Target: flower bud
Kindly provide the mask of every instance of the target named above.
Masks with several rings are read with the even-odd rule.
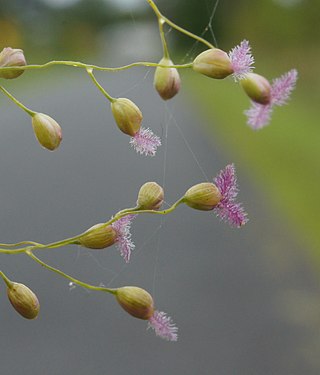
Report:
[[[117,232],[113,229],[111,225],[105,226],[106,225],[101,223],[95,225],[90,228],[79,238],[77,243],[82,246],[87,248],[94,249],[103,249],[112,245],[117,241]]]
[[[47,115],[41,113],[37,113],[32,116],[32,124],[35,135],[40,144],[45,148],[51,151],[55,150],[59,145],[62,139],[62,133],[61,128],[57,122],[53,119]]]
[[[211,210],[220,202],[222,198],[221,194],[219,190],[214,183],[200,183],[188,189],[184,196],[184,203],[193,208],[199,210],[207,211]]]
[[[19,49],[13,49],[9,47],[3,49],[0,53],[0,68],[5,67],[18,66],[24,66],[26,65],[26,61],[23,52],[23,50]],[[24,71],[25,70],[20,70],[10,69],[2,70],[0,69],[0,78],[11,79],[13,79],[19,77]]]
[[[213,48],[205,51],[201,53],[197,56],[193,62],[193,69],[197,72],[205,75],[212,78],[218,79],[222,79],[228,76],[233,73],[232,63],[227,53],[217,48]]]
[[[266,105],[270,103],[271,97],[271,86],[268,80],[262,76],[254,73],[248,73],[244,79],[240,80],[240,84],[248,96],[254,101],[261,104]]]
[[[155,182],[148,182],[141,186],[141,187],[138,194],[137,207],[138,205],[139,209],[146,210],[156,210],[160,208],[163,202],[164,196],[164,192],[162,187]]]
[[[111,107],[114,118],[120,130],[124,133],[132,137],[139,131],[143,117],[141,112],[139,108],[130,100],[126,98],[119,98],[111,103]]]
[[[13,282],[8,285],[7,293],[9,300],[16,311],[26,319],[32,319],[36,318],[39,312],[40,307],[39,302],[36,295],[26,286],[20,283]]]
[[[179,74],[176,68],[167,68],[157,67],[155,71],[154,80],[154,86],[157,91],[162,99],[167,100],[172,98],[180,91],[181,82]],[[167,66],[172,66],[173,62],[168,58],[165,57],[160,60],[159,64]]]
[[[132,286],[128,286],[124,287],[116,289],[116,299],[123,309],[131,315],[139,319],[147,320],[153,315],[154,311],[154,305],[153,300],[151,296],[148,292],[141,288]]]

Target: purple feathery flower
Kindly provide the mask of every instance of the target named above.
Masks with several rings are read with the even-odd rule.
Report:
[[[116,243],[121,255],[124,259],[126,263],[128,263],[130,259],[131,253],[135,246],[133,242],[131,240],[131,236],[130,229],[132,220],[137,216],[135,215],[128,215],[123,217],[111,224],[112,228],[114,229],[117,234],[117,236]]]
[[[161,139],[157,136],[148,128],[146,129],[141,127],[139,131],[131,138],[130,143],[134,148],[136,151],[142,155],[144,154],[147,156],[154,156],[158,147],[161,145]]]
[[[271,87],[270,98],[270,103],[265,105],[257,103],[252,101],[250,109],[249,109],[244,112],[247,117],[247,123],[252,129],[256,130],[260,129],[269,124],[271,117],[272,111],[274,106],[281,106],[287,103],[290,97],[291,93],[295,87],[298,76],[297,70],[293,69],[278,78],[273,80]]]
[[[149,318],[148,329],[150,328],[154,329],[156,335],[169,341],[177,341],[178,337],[177,333],[178,329],[172,321],[171,317],[168,317],[165,312],[154,311],[153,315]]]
[[[233,76],[236,81],[240,80],[244,78],[246,74],[250,73],[253,69],[252,65],[254,62],[254,58],[251,53],[251,48],[249,43],[247,40],[243,40],[242,42],[231,50],[228,55],[230,59],[233,72]]]
[[[235,170],[234,164],[230,164],[225,167],[225,169],[221,170],[214,180],[214,181],[220,192],[222,196],[222,199],[214,209],[217,215],[223,220],[229,222],[229,224],[233,226],[240,227],[248,221],[247,214],[240,203],[235,203],[238,192],[237,180]]]

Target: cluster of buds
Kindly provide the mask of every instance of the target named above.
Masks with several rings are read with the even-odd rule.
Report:
[[[19,77],[25,71],[21,69],[8,69],[8,68],[15,67],[25,66],[27,63],[22,49],[15,49],[8,47],[3,49],[0,53],[0,78],[9,79],[13,79]],[[7,68],[2,70],[1,68]]]
[[[251,53],[251,48],[248,41],[244,40],[239,45],[235,47],[228,53],[220,49],[214,48],[205,51],[199,54],[194,60],[192,66],[194,71],[215,79],[223,79],[231,75],[233,76],[235,81],[239,81],[242,87],[252,102],[251,108],[244,112],[247,117],[247,122],[250,127],[255,130],[260,129],[269,123],[272,111],[274,106],[281,106],[287,103],[291,93],[295,86],[297,78],[297,71],[294,69],[275,80],[271,85],[266,78],[258,74],[252,73],[254,59]]]

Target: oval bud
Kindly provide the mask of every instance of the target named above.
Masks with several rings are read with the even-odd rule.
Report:
[[[218,79],[222,79],[232,74],[233,70],[231,61],[227,53],[217,48],[213,48],[205,51],[201,53],[197,56],[193,62],[193,69],[197,72],[205,75],[212,78]]]
[[[153,315],[154,311],[154,305],[152,297],[148,292],[141,288],[132,286],[122,287],[117,289],[115,295],[118,302],[124,310],[133,316],[139,319],[147,320]]]
[[[41,113],[37,113],[32,116],[32,124],[35,135],[40,144],[45,148],[51,151],[55,150],[59,145],[62,139],[62,133],[61,128],[57,122],[53,119],[47,115]]]
[[[113,229],[111,225],[106,226],[101,223],[95,225],[90,228],[79,238],[77,243],[82,246],[87,248],[94,249],[103,249],[112,245],[117,241],[117,232]]]
[[[8,47],[3,49],[0,53],[0,68],[3,67],[20,66],[24,66],[26,65],[26,61],[23,52],[23,50],[19,49],[13,49],[10,47]],[[0,69],[0,78],[11,79],[13,79],[18,77],[25,71],[23,70],[9,69],[3,70]]]
[[[141,112],[137,105],[130,100],[126,98],[119,98],[111,103],[111,107],[114,118],[120,130],[124,133],[132,137],[139,131],[143,117]]]
[[[200,183],[192,187],[185,193],[183,201],[190,207],[199,210],[208,211],[213,209],[221,200],[222,196],[219,190],[215,184],[205,182],[207,183]]]
[[[40,307],[39,302],[36,295],[25,285],[20,283],[12,282],[8,288],[7,293],[9,300],[16,311],[26,319],[32,319],[36,318],[39,312]]]
[[[146,210],[156,210],[160,208],[163,202],[164,196],[164,192],[162,187],[155,182],[148,182],[141,186],[138,195],[137,205],[139,209]]]
[[[240,80],[240,84],[248,96],[254,101],[261,104],[266,105],[270,103],[271,97],[271,86],[268,80],[262,76],[254,73],[248,73],[244,79]]]
[[[154,80],[154,86],[157,91],[162,99],[167,100],[172,98],[180,91],[181,83],[180,76],[176,68],[167,68],[157,67],[155,71]],[[173,62],[168,58],[164,57],[159,62],[159,64],[168,66],[172,66]]]

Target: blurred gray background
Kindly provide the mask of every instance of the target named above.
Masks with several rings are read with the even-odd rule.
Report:
[[[137,69],[116,74],[97,72],[97,77],[112,96],[125,96],[135,101],[144,113],[144,125],[162,137],[163,145],[154,158],[138,156],[129,145],[129,138],[117,130],[108,104],[82,70],[58,67],[49,71],[29,72],[16,81],[4,82],[4,86],[32,109],[53,116],[62,126],[64,139],[59,149],[52,153],[42,149],[34,138],[30,119],[3,96],[1,100],[0,177],[1,243],[30,240],[47,243],[78,234],[94,224],[105,221],[120,209],[134,205],[139,187],[146,181],[155,181],[165,186],[165,201],[170,205],[194,184],[212,178],[231,161],[236,165],[240,190],[239,198],[249,213],[250,222],[239,230],[219,221],[213,213],[197,211],[181,206],[173,213],[162,218],[155,216],[139,216],[133,224],[132,233],[136,247],[129,265],[125,265],[115,247],[100,251],[90,251],[76,246],[38,252],[41,259],[86,282],[114,287],[134,284],[146,289],[153,294],[157,308],[168,313],[180,329],[178,343],[164,342],[146,329],[146,322],[132,318],[119,307],[112,296],[70,287],[67,281],[42,268],[23,255],[1,255],[1,269],[13,280],[24,283],[36,292],[41,302],[41,313],[35,321],[26,321],[17,314],[6,299],[4,284],[0,296],[1,316],[0,375],[113,374],[139,374],[295,375],[319,373],[319,337],[320,291],[314,266],[306,254],[304,244],[263,195],[249,170],[227,153],[218,138],[213,139],[205,130],[209,120],[195,106],[191,96],[183,90],[174,100],[164,104],[152,88],[153,69]],[[115,27],[94,57],[96,62],[106,65],[120,65],[138,58],[155,60],[160,57],[156,31],[144,27],[133,26],[132,36],[129,28]],[[136,36],[141,41],[133,46],[131,38]],[[139,16],[133,16],[135,26]]]

